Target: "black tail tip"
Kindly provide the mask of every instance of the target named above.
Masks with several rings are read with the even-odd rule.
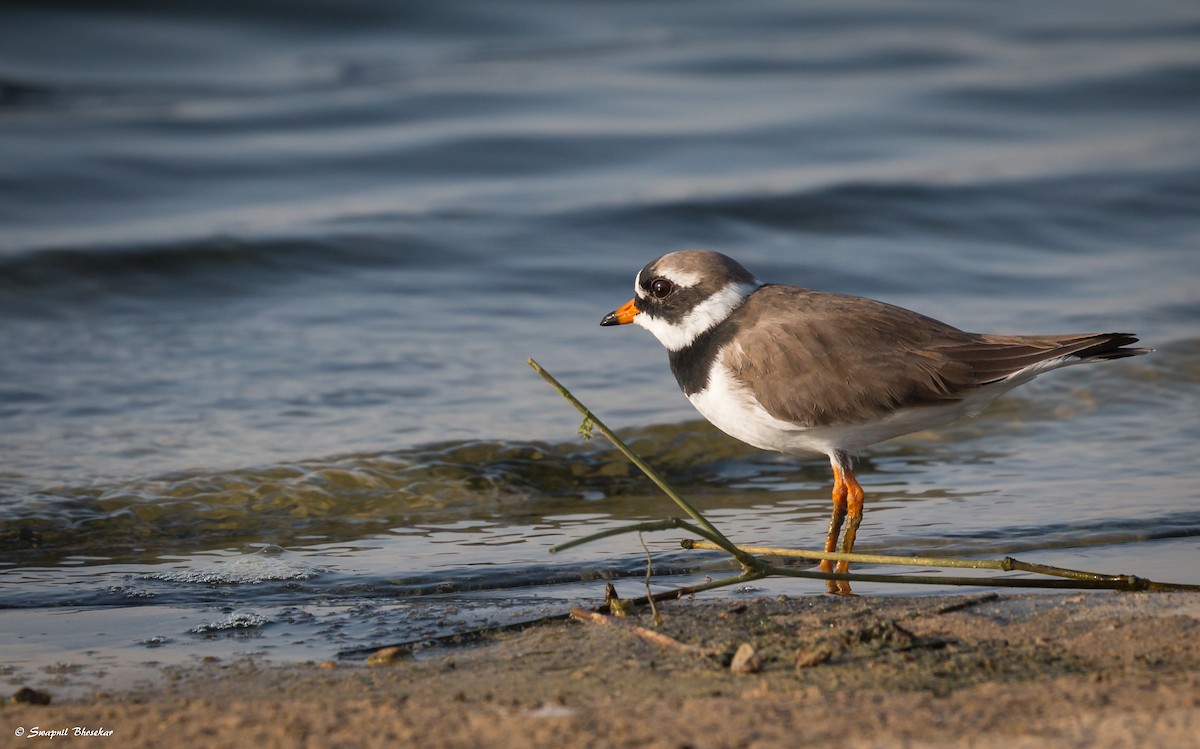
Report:
[[[1142,347],[1136,348],[1127,348],[1133,344],[1139,342],[1137,335],[1129,333],[1108,333],[1095,336],[1098,340],[1096,344],[1078,352],[1077,356],[1086,359],[1108,360],[1132,357],[1152,353],[1155,349]]]

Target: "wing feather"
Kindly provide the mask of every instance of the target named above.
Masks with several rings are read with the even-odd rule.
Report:
[[[869,299],[768,284],[750,296],[729,321],[737,325],[736,338],[723,351],[725,365],[743,382],[766,411],[776,418],[807,427],[871,422],[904,408],[941,405],[960,400],[978,388],[1037,370],[1037,365],[1063,366],[1089,360],[1111,359],[1148,353],[1149,349],[1126,348],[1138,339],[1127,333],[1016,336],[973,334],[903,308]]]

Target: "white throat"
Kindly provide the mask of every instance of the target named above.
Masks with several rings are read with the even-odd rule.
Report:
[[[732,282],[702,302],[693,309],[679,322],[673,323],[642,313],[634,317],[633,322],[649,331],[670,351],[679,351],[689,346],[700,335],[725,319],[752,293],[763,285],[756,280],[752,282]]]

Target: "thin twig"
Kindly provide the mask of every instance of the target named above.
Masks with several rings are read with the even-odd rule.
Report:
[[[1079,582],[1098,584],[1076,586],[1059,584],[1033,587],[1071,587],[1128,590],[1200,590],[1200,586],[1176,583],[1165,583],[1149,580],[1132,575],[1096,573],[1024,561],[1009,557],[992,560],[972,560],[922,557],[908,557],[855,553],[830,552],[753,546],[739,546],[741,550],[749,554],[818,560],[823,559],[875,564],[1012,571],[1021,571],[1063,578]],[[681,541],[682,548],[702,550],[722,550],[719,546],[706,541],[686,539]],[[992,584],[985,581],[995,578],[946,578],[920,578],[935,579],[946,584]],[[970,583],[945,583],[949,580],[964,580]],[[891,579],[909,576],[883,576]],[[995,583],[999,585],[1009,585],[1009,583]]]
[[[549,551],[553,554],[594,541],[613,536],[634,532],[642,532],[659,531],[673,529],[682,529],[704,538],[708,538],[715,549],[727,551],[715,538],[704,529],[690,524],[680,518],[667,518],[657,521],[648,521],[630,525],[607,529],[552,547]],[[736,546],[730,542],[730,546],[736,549]]]
[[[452,633],[435,637],[423,637],[402,642],[348,649],[337,653],[338,659],[362,659],[386,647],[409,649],[424,647],[460,645],[481,640],[488,637],[508,632],[520,631],[535,626],[570,618],[570,612],[560,611],[531,619],[503,624],[491,624],[465,631]],[[656,602],[681,599],[705,591],[760,579],[762,574],[744,572],[737,576],[714,580],[710,579],[698,584],[660,592],[648,597],[626,599],[625,604],[630,607],[645,605],[651,597]],[[607,606],[599,606],[596,613],[611,612]]]
[[[662,617],[658,610],[655,602],[653,596],[650,583],[652,576],[652,558],[648,548],[644,540],[643,534],[639,533],[638,538],[645,553],[647,561],[645,579],[646,597],[650,605],[652,615],[652,619],[656,627],[661,627],[663,623]]]
[[[1053,589],[1071,589],[1145,591],[1187,590],[1198,591],[1200,586],[1168,583],[1159,583],[1134,576],[1125,576],[1110,580],[974,577],[932,576],[855,573],[829,573],[791,569],[762,564],[763,574],[791,577],[828,580],[845,580],[853,582],[897,583],[923,585],[945,585]]]
[[[651,596],[640,598],[628,599],[626,603],[634,606],[646,604],[652,599],[657,602],[676,600],[710,590],[749,582],[766,577],[768,573],[756,571],[745,571],[735,576],[717,579],[708,579],[704,582],[693,585],[656,593]]]
[[[526,361],[536,372],[583,415],[585,424],[600,431],[627,458],[632,462],[691,518],[704,529],[720,547],[748,568],[754,568],[753,558],[740,552],[737,547],[669,485],[656,470],[624,444],[622,440],[560,383],[531,358]]]
[[[660,646],[679,651],[698,655],[707,656],[718,655],[720,651],[684,643],[667,635],[636,625],[624,623],[613,617],[575,607],[570,613],[571,618],[580,621],[615,627],[629,632],[641,638]]]

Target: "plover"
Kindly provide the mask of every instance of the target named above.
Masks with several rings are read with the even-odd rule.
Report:
[[[872,299],[764,283],[731,258],[713,251],[691,250],[669,253],[645,265],[635,277],[635,297],[600,320],[603,327],[633,323],[649,330],[668,350],[671,369],[686,397],[704,417],[722,431],[755,447],[794,455],[825,454],[833,468],[833,510],[823,551],[852,552],[862,516],[864,493],[852,470],[851,457],[871,444],[975,415],[1001,394],[1055,368],[1146,354],[1152,349],[1129,347],[1139,340],[1129,333],[1053,335],[1001,335],[969,333],[909,310]],[[846,573],[850,564],[823,560],[819,569]],[[847,581],[828,581],[830,593],[850,593]]]

